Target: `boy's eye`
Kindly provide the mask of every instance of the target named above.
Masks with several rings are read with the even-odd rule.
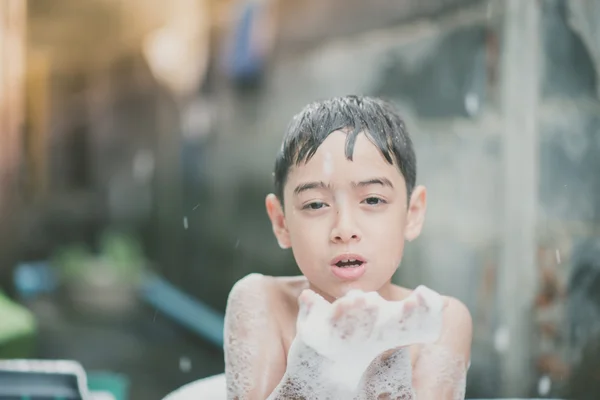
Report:
[[[322,202],[311,202],[313,203],[306,204],[303,208],[303,209],[316,210],[320,209],[326,206],[326,204]]]
[[[384,200],[377,197],[367,197],[363,202],[369,205],[377,205],[385,203],[385,201]]]

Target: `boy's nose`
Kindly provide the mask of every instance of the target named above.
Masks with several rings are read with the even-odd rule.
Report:
[[[345,243],[349,242],[353,240],[356,241],[360,241],[360,238],[358,234],[348,234],[340,233],[342,234],[337,234],[333,236],[332,241],[335,243]]]
[[[336,225],[332,230],[331,235],[331,241],[335,243],[345,243],[353,241],[360,241],[361,235],[357,226],[351,218],[347,214],[346,216],[340,215]]]

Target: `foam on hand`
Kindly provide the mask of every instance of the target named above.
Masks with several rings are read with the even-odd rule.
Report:
[[[301,307],[301,312],[298,319],[297,338],[315,351],[319,355],[330,361],[324,376],[341,389],[350,392],[355,391],[365,372],[378,356],[387,351],[415,344],[433,343],[438,339],[442,329],[444,300],[440,295],[421,285],[406,300],[395,302],[385,300],[375,292],[366,293],[355,290],[331,304],[311,291],[309,299],[300,300],[310,302],[310,306]],[[406,376],[410,387],[411,365],[407,347],[405,357],[401,357],[394,363],[395,377]]]

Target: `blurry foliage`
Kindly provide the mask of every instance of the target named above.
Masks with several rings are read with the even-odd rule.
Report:
[[[120,281],[132,283],[138,283],[146,261],[140,242],[133,236],[118,232],[106,231],[100,239],[100,248],[98,254],[94,254],[89,247],[83,244],[72,244],[58,249],[52,259],[52,263],[58,270],[63,280],[67,282],[86,278],[90,274],[99,272],[97,268],[102,268],[112,276]]]

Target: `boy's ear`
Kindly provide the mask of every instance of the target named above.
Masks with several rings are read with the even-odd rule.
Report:
[[[413,191],[408,206],[407,220],[405,230],[405,240],[411,241],[415,239],[420,235],[424,222],[427,205],[427,197],[426,188],[423,186],[416,186]]]
[[[290,237],[285,218],[283,208],[278,198],[273,194],[268,194],[265,201],[267,213],[271,221],[273,232],[281,248],[286,249],[291,247]]]

